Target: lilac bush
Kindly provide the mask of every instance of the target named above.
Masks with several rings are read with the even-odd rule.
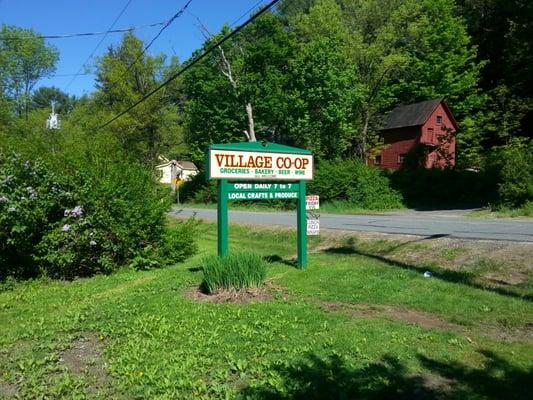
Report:
[[[170,204],[167,194],[160,191],[150,172],[137,164],[125,162],[121,165],[106,165],[106,174],[87,163],[72,169],[78,172],[67,175],[62,170],[54,172],[43,162],[25,159],[16,155],[4,155],[0,154],[0,279],[7,276],[26,277],[44,274],[50,277],[72,279],[78,277],[110,272],[123,265],[127,265],[139,254],[175,253],[169,250],[159,251],[168,247],[165,231],[165,216]],[[181,234],[182,242],[177,241],[174,234],[172,243],[183,252],[191,239]]]

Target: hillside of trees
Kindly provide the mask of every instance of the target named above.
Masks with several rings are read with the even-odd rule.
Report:
[[[399,105],[441,97],[445,98],[459,123],[456,173],[476,171],[479,183],[470,197],[477,203],[522,206],[533,198],[533,163],[531,159],[531,135],[533,119],[533,3],[521,0],[284,0],[177,79],[118,119],[103,127],[104,123],[140,99],[190,62],[161,54],[149,55],[143,51],[144,43],[131,33],[125,34],[119,45],[110,47],[95,63],[96,85],[91,95],[77,98],[56,88],[35,88],[38,81],[54,72],[59,55],[56,49],[31,30],[5,25],[1,27],[0,54],[0,141],[2,150],[13,149],[26,154],[58,154],[65,145],[81,138],[98,137],[111,142],[126,154],[151,170],[160,155],[192,160],[202,167],[206,145],[213,143],[249,140],[253,138],[306,148],[313,151],[318,162],[340,159],[364,164],[371,149],[379,144],[379,129],[387,112]],[[56,100],[63,125],[60,132],[47,131],[44,124],[51,100]],[[193,59],[230,31],[228,25],[216,34],[201,26],[206,42],[192,55]],[[456,192],[471,190],[475,177],[454,175],[442,178],[458,182]],[[398,190],[416,192],[422,189],[408,187],[410,180],[404,176],[394,178],[381,174]],[[416,177],[409,171],[413,180],[434,182],[434,177]],[[29,37],[33,40],[14,40],[21,36]]]

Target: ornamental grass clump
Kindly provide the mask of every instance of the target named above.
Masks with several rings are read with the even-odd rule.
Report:
[[[257,254],[249,253],[233,253],[225,257],[209,256],[203,259],[202,265],[204,276],[202,284],[202,289],[208,293],[213,293],[221,289],[241,289],[260,286],[263,282],[266,276],[267,263]]]

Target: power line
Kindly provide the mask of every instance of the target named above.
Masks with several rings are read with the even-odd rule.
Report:
[[[8,41],[23,40],[31,40],[36,38],[41,39],[58,39],[78,37],[84,37],[93,36],[106,35],[110,33],[120,33],[129,32],[144,28],[155,27],[168,24],[169,21],[162,21],[156,23],[136,26],[128,27],[130,28],[113,29],[105,31],[95,32],[72,33],[66,34],[46,35],[24,36],[14,37],[10,37],[0,36],[0,40]]]
[[[244,13],[230,24],[230,27],[232,27],[243,18],[248,15],[254,10],[258,7],[259,4],[263,3],[264,0],[260,0],[258,1]]]
[[[170,77],[164,82],[145,95],[140,99],[107,122],[97,128],[100,129],[105,127],[124,115],[128,113],[133,109],[181,75],[198,63],[210,53],[234,36],[268,10],[281,0],[273,0],[255,14],[248,19],[219,41],[209,47],[199,56],[189,63],[179,71]]]
[[[107,36],[107,32],[98,43],[89,56],[85,61],[80,67],[76,74],[69,82],[66,86],[64,90],[66,92],[70,86],[83,69],[93,56],[99,47],[105,39]],[[111,25],[108,30],[109,31],[113,29],[115,25],[126,10],[132,1],[133,0],[128,0],[127,2],[120,12]]]
[[[124,73],[113,82],[114,84],[118,81],[128,73],[133,67],[146,53],[146,52],[151,46],[159,37],[165,29],[169,27],[172,23],[184,13],[192,1],[193,0],[188,0],[186,4],[168,20],[165,24],[160,30],[144,48],[141,52],[129,66]]]
[[[159,37],[165,29],[169,26],[178,18],[183,14],[188,7],[192,1],[193,0],[188,0],[186,4],[176,13],[172,16],[160,30],[144,49],[140,57],[145,53],[148,49]],[[133,62],[135,63],[137,60]]]

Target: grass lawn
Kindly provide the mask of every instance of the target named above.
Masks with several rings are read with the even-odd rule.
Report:
[[[327,237],[311,238],[308,270],[300,271],[291,266],[295,251],[295,232],[236,226],[230,227],[230,249],[252,250],[273,261],[269,268],[266,288],[272,299],[248,303],[211,303],[190,299],[186,294],[201,282],[202,274],[198,267],[202,256],[216,252],[216,230],[213,224],[200,225],[200,254],[185,263],[166,269],[136,272],[130,270],[72,282],[38,281],[16,284],[0,292],[0,398],[75,398],[222,399],[231,398],[270,399],[457,399],[530,399],[533,379],[533,306],[530,294],[522,297],[513,291],[491,290],[444,272],[425,279],[419,266],[385,260],[370,246],[364,252],[353,243]]]

